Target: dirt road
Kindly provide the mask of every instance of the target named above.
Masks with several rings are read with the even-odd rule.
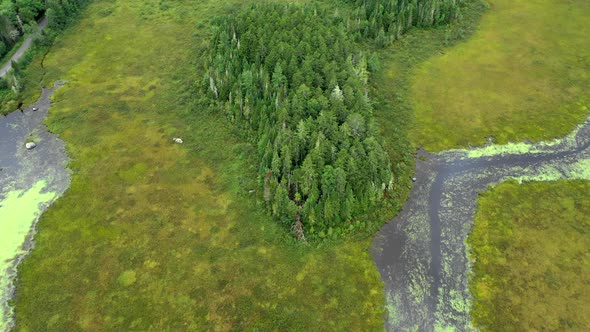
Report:
[[[28,37],[12,57],[1,67],[0,72],[0,77],[4,77],[8,71],[12,68],[12,61],[18,61],[32,45],[32,37]],[[46,16],[43,17],[38,23],[39,28],[42,30],[47,26],[48,21]]]

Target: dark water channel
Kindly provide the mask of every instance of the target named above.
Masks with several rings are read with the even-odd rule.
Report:
[[[66,167],[68,159],[64,149],[64,143],[55,135],[49,132],[43,123],[51,104],[50,97],[53,92],[62,83],[58,82],[51,89],[43,89],[41,96],[35,103],[23,109],[11,113],[4,117],[0,116],[0,331],[9,330],[13,323],[11,309],[8,305],[8,300],[13,296],[14,290],[13,280],[16,276],[16,267],[32,248],[35,226],[43,211],[59,197],[68,187],[70,180],[70,172]],[[27,150],[24,143],[33,141],[37,144],[35,148]]]
[[[416,167],[416,182],[402,211],[379,231],[372,245],[372,253],[385,284],[389,316],[385,327],[392,331],[473,331],[470,318],[471,296],[467,287],[471,263],[468,256],[468,249],[465,243],[474,219],[478,194],[487,190],[489,186],[511,179],[518,181],[549,181],[561,179],[590,179],[590,119],[573,132],[563,139],[532,144],[525,143],[502,146],[490,146],[469,150],[452,150],[434,154],[419,150]]]

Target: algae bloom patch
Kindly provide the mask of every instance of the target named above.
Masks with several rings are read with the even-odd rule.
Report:
[[[21,191],[17,190],[13,191],[7,193],[4,199],[0,201],[0,298],[3,302],[9,297],[11,277],[15,276],[11,272],[15,264],[14,260],[26,252],[23,247],[31,230],[31,226],[44,210],[45,206],[56,198],[57,194],[53,192],[43,192],[47,185],[46,181],[40,180],[33,185],[30,189]],[[6,317],[8,313],[5,305],[0,305],[0,317]],[[7,322],[3,319],[0,323],[0,330],[5,330]]]

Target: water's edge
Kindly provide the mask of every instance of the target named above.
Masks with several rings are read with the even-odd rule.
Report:
[[[33,247],[37,224],[43,212],[64,193],[70,184],[71,172],[67,167],[68,159],[65,149],[65,143],[54,134],[49,132],[43,122],[51,105],[50,97],[64,82],[56,82],[52,88],[44,88],[38,100],[24,109],[13,112],[4,117],[0,117],[0,331],[9,331],[14,324],[13,310],[8,303],[14,297],[14,280],[17,275],[17,266],[23,260]],[[25,147],[25,142],[34,141],[38,145],[29,151]]]

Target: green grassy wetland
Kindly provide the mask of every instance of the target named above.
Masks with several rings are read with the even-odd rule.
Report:
[[[382,331],[387,312],[383,282],[369,252],[373,233],[400,209],[410,190],[415,147],[438,151],[484,144],[489,136],[497,143],[543,140],[567,134],[587,117],[590,89],[589,2],[581,0],[347,1],[277,1],[251,7],[260,1],[106,0],[79,7],[70,1],[72,13],[81,10],[80,20],[69,24],[67,11],[57,13],[51,45],[40,43],[13,77],[4,81],[0,99],[3,113],[16,108],[20,101],[33,102],[40,88],[62,79],[67,83],[55,92],[46,125],[66,142],[73,177],[68,191],[42,215],[32,253],[20,265],[14,304],[17,331],[210,330]],[[474,325],[489,330],[589,329],[587,270],[589,213],[587,181],[549,183],[501,184],[481,196],[470,244],[475,265],[471,283]],[[476,150],[492,155],[521,145]]]
[[[403,197],[408,187],[397,183],[388,189],[386,183],[364,181],[362,190],[372,192],[353,206],[367,212],[363,219],[343,216],[346,231],[358,229],[360,235],[345,242],[333,239],[340,235],[328,224],[318,237],[332,239],[310,245],[296,242],[284,227],[271,222],[261,203],[267,192],[259,187],[256,148],[228,121],[200,87],[207,70],[205,62],[212,30],[212,17],[241,9],[244,3],[224,2],[107,1],[91,3],[80,21],[64,31],[49,49],[38,48],[8,82],[10,90],[3,100],[5,110],[13,109],[21,100],[34,101],[38,85],[48,85],[59,78],[68,82],[55,95],[47,126],[66,142],[74,175],[68,192],[43,215],[34,251],[20,267],[15,304],[17,330],[208,329],[287,329],[304,330],[380,329],[384,321],[383,286],[369,254],[370,235],[393,211],[388,202],[381,211],[384,188]],[[307,83],[322,103],[332,92],[335,102],[365,114],[342,114],[351,120],[339,130],[346,136],[338,146],[344,151],[352,145],[359,151],[350,162],[381,160],[375,169],[388,175],[387,157],[377,150],[380,142],[370,136],[377,135],[366,93],[367,63],[362,54],[352,56],[347,43],[330,64],[335,72],[324,85],[293,78],[293,82]],[[321,173],[322,193],[311,187],[312,200],[337,202],[326,189],[339,184],[337,167],[334,178],[327,172]],[[318,73],[317,62],[308,67],[307,56],[319,58],[304,44],[294,64]],[[319,146],[315,163],[332,158],[334,145]],[[287,184],[287,194],[276,195],[299,204],[298,191]],[[343,44],[341,19],[335,10],[335,19],[336,43]],[[319,125],[343,125],[327,114]],[[352,64],[345,75],[340,72],[336,60]],[[319,204],[316,215],[329,216],[327,204]],[[257,92],[245,95],[246,109],[256,96]],[[246,76],[239,72],[242,88],[248,87]],[[403,185],[408,182],[407,173],[397,173]],[[184,145],[174,144],[171,137],[183,137]],[[282,206],[273,203],[272,210],[281,212]],[[406,7],[404,15],[412,15],[412,7]],[[376,26],[364,29],[367,33],[380,28]],[[266,57],[264,44],[258,52]],[[317,187],[315,175],[308,180]],[[366,22],[362,15],[354,22]],[[326,88],[326,97],[317,89]]]
[[[564,1],[548,0],[533,1],[521,0],[489,0],[489,10],[483,17],[475,34],[467,41],[424,62],[415,72],[411,97],[416,119],[411,136],[416,145],[433,151],[484,144],[487,137],[494,137],[497,144],[528,139],[535,141],[563,136],[569,132],[586,117],[589,109],[590,71],[590,45],[587,41],[590,27],[585,23],[590,12],[590,3],[583,0]]]
[[[383,325],[383,292],[382,283],[367,250],[370,240],[355,240],[316,247],[296,244],[283,228],[269,220],[248,190],[257,187],[252,145],[239,142],[223,116],[192,103],[198,71],[193,61],[208,43],[208,17],[223,10],[226,6],[214,1],[199,3],[180,1],[169,7],[158,1],[105,1],[91,3],[79,24],[72,25],[56,43],[44,59],[45,85],[60,77],[68,82],[56,92],[47,123],[67,144],[73,175],[71,186],[64,196],[45,213],[39,226],[35,249],[20,267],[15,306],[17,331],[116,330],[187,330],[204,329],[227,330],[261,329],[330,330],[376,330]],[[182,137],[184,144],[174,144],[171,137]]]
[[[590,329],[590,311],[587,300],[590,295],[589,278],[590,266],[586,263],[590,257],[590,205],[587,198],[590,191],[590,183],[586,181],[559,181],[550,183],[529,183],[520,185],[513,182],[504,183],[485,193],[479,200],[479,208],[469,242],[476,260],[470,286],[475,297],[473,312],[474,323],[484,331],[572,330],[582,331]]]

